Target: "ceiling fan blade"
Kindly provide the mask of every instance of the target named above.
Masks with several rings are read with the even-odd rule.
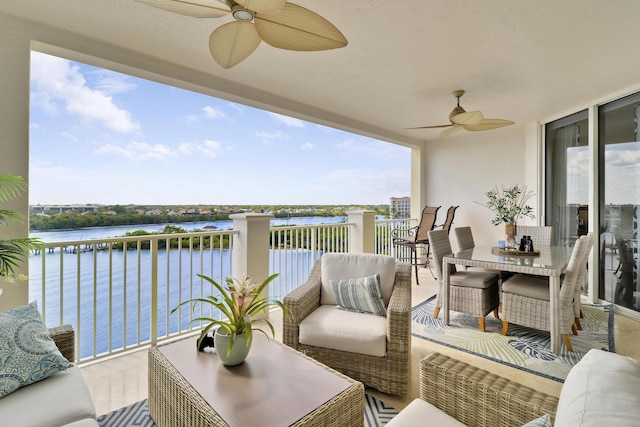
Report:
[[[469,112],[464,112],[450,117],[450,119],[453,123],[461,125],[476,125],[482,123],[483,119],[483,114],[479,111],[471,111]]]
[[[514,122],[509,120],[499,119],[484,119],[481,123],[474,125],[463,125],[467,131],[482,131],[494,129],[514,124]]]
[[[263,41],[277,48],[299,51],[313,51],[333,49],[346,46],[348,42],[342,33],[326,19],[307,9],[288,2],[280,12],[266,15],[256,14],[254,21],[258,32]]]
[[[171,12],[187,16],[199,18],[217,18],[225,15],[231,12],[231,8],[225,1],[213,0],[135,0],[141,3],[145,4]]]
[[[460,125],[453,125],[451,128],[447,129],[440,133],[439,137],[445,137],[453,134],[463,129],[464,128]]]
[[[418,129],[426,129],[439,128],[450,127],[454,125],[452,124],[445,124],[441,125],[425,126],[420,127],[406,128],[411,130]]]
[[[211,34],[209,44],[210,51],[213,58],[218,64],[224,68],[230,68],[237,64],[249,56],[257,47],[261,41],[254,25],[249,22],[241,22],[235,21],[223,25],[219,27]]]
[[[259,13],[269,14],[277,12],[284,8],[287,0],[233,0],[238,4],[246,9]]]

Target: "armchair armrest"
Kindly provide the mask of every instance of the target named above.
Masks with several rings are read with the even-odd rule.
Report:
[[[73,363],[75,360],[75,333],[73,327],[70,325],[63,325],[49,329],[49,334],[56,344],[62,354],[69,362]]]
[[[394,287],[387,309],[387,349],[388,353],[395,353],[404,354],[408,359],[411,339],[410,332],[411,300],[411,268],[410,264],[404,263],[398,263],[396,266],[396,275]]]
[[[300,322],[316,309],[320,306],[321,288],[321,259],[317,259],[306,282],[284,297],[283,304],[292,312],[289,318],[283,316],[283,342],[291,347],[296,348],[298,344],[299,326]]]

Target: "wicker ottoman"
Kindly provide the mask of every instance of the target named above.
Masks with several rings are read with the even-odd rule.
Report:
[[[216,355],[196,352],[196,338],[180,341],[160,347],[152,347],[149,351],[149,412],[158,427],[241,426],[256,425],[267,426],[364,426],[364,385],[343,375],[284,345],[256,334],[249,356],[243,364],[235,367],[224,367]]]

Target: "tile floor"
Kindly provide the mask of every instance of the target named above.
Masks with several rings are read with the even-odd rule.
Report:
[[[84,366],[81,369],[93,398],[98,415],[103,414],[138,401],[147,397],[147,350],[140,350],[130,354]],[[540,377],[453,349],[419,339],[412,341],[412,354],[411,365],[413,371],[409,394],[402,396],[390,396],[375,390],[367,390],[377,397],[399,409],[403,408],[412,400],[419,395],[419,384],[417,378],[417,368],[419,360],[435,350],[474,365],[553,395],[559,395],[562,383]],[[616,314],[615,321],[615,337],[617,353],[640,359],[640,340],[636,339],[640,329],[640,323]],[[413,305],[423,301],[437,292],[437,284],[427,269],[421,269],[419,273],[421,285],[417,286],[414,282],[412,292]],[[276,339],[281,339],[281,312],[272,312],[271,319],[277,330]]]

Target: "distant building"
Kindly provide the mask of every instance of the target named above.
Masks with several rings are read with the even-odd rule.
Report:
[[[391,197],[390,200],[390,217],[393,219],[410,218],[410,197]]]
[[[34,205],[30,206],[31,213],[37,214],[40,213],[61,213],[70,211],[91,212],[96,212],[98,209],[98,207],[94,205],[82,205],[75,204],[71,205]]]

